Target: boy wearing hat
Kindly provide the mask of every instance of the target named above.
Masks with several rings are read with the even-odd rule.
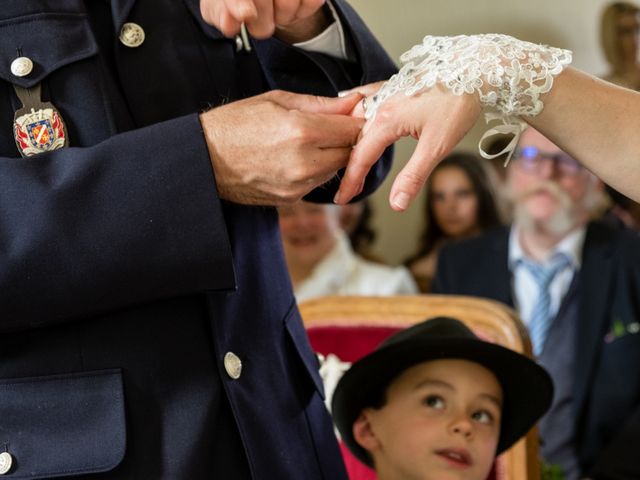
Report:
[[[438,317],[415,325],[390,337],[374,352],[354,363],[337,385],[332,402],[333,417],[345,444],[360,461],[376,469],[379,480],[412,479],[431,480],[485,480],[496,456],[508,448],[527,432],[550,406],[553,392],[552,380],[544,369],[528,358],[504,347],[481,340],[461,322],[452,318]]]

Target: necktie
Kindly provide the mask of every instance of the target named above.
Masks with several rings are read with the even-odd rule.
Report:
[[[532,262],[527,260],[523,260],[523,264],[530,272],[535,280],[538,287],[538,297],[533,309],[528,327],[534,353],[537,357],[541,352],[552,322],[551,311],[550,313],[551,299],[549,288],[556,275],[570,264],[569,258],[564,254],[560,253],[556,253],[548,264],[541,264]]]

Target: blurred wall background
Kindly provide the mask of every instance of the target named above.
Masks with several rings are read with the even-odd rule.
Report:
[[[449,35],[483,33],[502,33],[512,35],[524,40],[570,49],[574,52],[574,66],[596,75],[604,74],[607,68],[599,43],[599,19],[601,10],[610,2],[602,0],[539,0],[535,1],[513,0],[349,0],[397,63],[399,56],[413,45],[420,42],[424,35]],[[423,199],[419,198],[407,212],[401,214],[393,212],[388,205],[388,196],[393,178],[412,153],[415,142],[410,139],[404,139],[396,145],[394,168],[381,188],[372,198],[377,239],[374,248],[375,253],[390,263],[398,263],[413,252],[423,227],[422,214]],[[486,127],[482,118],[468,136],[461,143],[458,148],[477,152],[477,144]]]

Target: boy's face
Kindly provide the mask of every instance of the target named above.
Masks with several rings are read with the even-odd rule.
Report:
[[[386,404],[380,409],[366,408],[354,425],[355,438],[372,455],[378,475],[381,480],[403,479],[430,480],[484,480],[492,467],[499,438],[503,397],[501,386],[492,372],[480,365],[466,360],[436,360],[422,363],[409,368],[394,380],[387,389]]]

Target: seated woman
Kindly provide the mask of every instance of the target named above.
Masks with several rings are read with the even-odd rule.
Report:
[[[405,262],[415,279],[421,291],[428,294],[435,271],[438,253],[441,247],[450,241],[466,239],[501,224],[500,216],[490,179],[483,165],[474,155],[466,153],[455,153],[445,158],[433,171],[427,181],[425,209],[425,220],[426,224],[417,252]]]
[[[296,298],[300,302],[317,297],[329,295],[389,295],[417,293],[417,288],[407,269],[401,266],[395,267],[374,263],[363,259],[354,253],[346,235],[339,225],[339,207],[335,205],[324,205],[305,202],[299,202],[293,205],[279,208],[280,225],[285,255]]]

